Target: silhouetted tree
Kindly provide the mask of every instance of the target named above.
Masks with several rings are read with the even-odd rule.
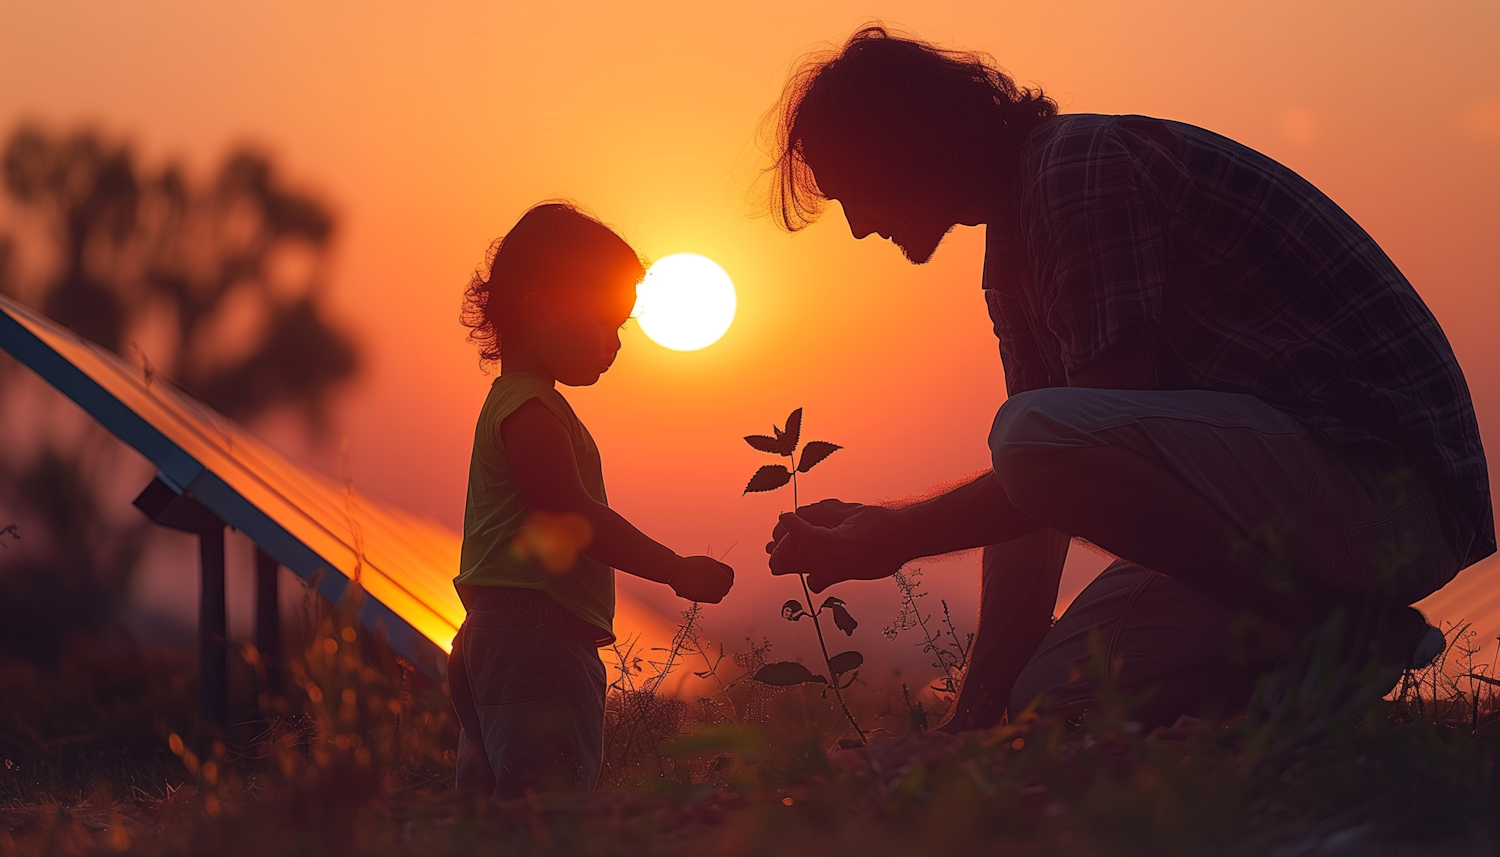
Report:
[[[87,131],[59,137],[25,126],[5,146],[4,188],[56,260],[55,272],[36,288],[27,289],[7,267],[0,269],[0,288],[103,347],[125,355],[139,330],[157,320],[172,331],[163,353],[143,355],[152,365],[221,413],[246,422],[277,406],[295,406],[314,430],[325,425],[327,393],[357,369],[357,352],[349,337],[328,323],[321,304],[334,221],[331,210],[317,198],[285,188],[267,157],[244,149],[231,153],[211,182],[195,188],[180,168],[171,165],[151,174],[139,168],[130,149]],[[0,237],[0,259],[10,256],[16,237]]]
[[[34,459],[7,475],[6,501],[20,500],[38,526],[28,527],[27,550],[7,550],[0,563],[0,650],[41,659],[56,653],[74,630],[98,631],[105,628],[127,596],[132,572],[141,555],[146,530],[144,524],[119,525],[117,516],[103,514],[90,472],[103,448],[95,445],[91,451],[64,452],[50,446],[42,448]]]
[[[8,234],[0,234],[0,289],[103,347],[136,360],[159,380],[168,379],[224,415],[246,424],[273,411],[290,409],[316,438],[327,427],[329,394],[358,371],[358,353],[352,338],[329,321],[323,300],[336,219],[329,207],[314,196],[288,187],[267,156],[247,149],[233,151],[209,181],[196,183],[178,166],[145,169],[128,146],[89,129],[57,136],[35,126],[23,126],[11,136],[3,155],[4,188],[11,215]],[[57,628],[98,626],[118,606],[126,592],[143,533],[103,523],[81,449],[65,450],[45,444],[39,454],[7,468],[3,493],[33,517],[46,531],[29,543],[46,545],[46,554],[0,565],[0,648],[45,655],[63,636],[24,620],[26,612]],[[22,256],[43,262],[39,274],[20,265]]]

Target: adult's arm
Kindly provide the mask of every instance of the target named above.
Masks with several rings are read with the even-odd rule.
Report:
[[[1053,528],[1041,528],[984,549],[978,623],[959,695],[941,729],[954,732],[995,725],[1005,712],[1012,686],[1050,627],[1070,536]],[[853,517],[878,508],[829,499],[799,507],[797,517],[829,536]],[[786,523],[779,523],[767,548],[772,555],[788,534]],[[813,579],[821,585],[815,570]],[[881,509],[876,515],[893,510]]]
[[[1036,530],[1040,525],[1015,509],[992,471],[941,495],[900,509],[842,504],[839,514],[809,516],[809,507],[781,515],[770,548],[770,566],[773,574],[806,573],[811,590],[818,592],[835,583],[852,579],[878,579],[887,577],[913,559],[1004,542]]]
[[[803,573],[815,593],[842,580],[884,578],[911,560],[955,551],[1005,543],[1035,531],[1043,525],[1014,508],[994,471],[937,497],[897,510],[873,506],[844,509],[837,519],[811,523],[802,510],[782,515],[772,538],[770,567],[774,574]],[[1158,341],[1154,324],[1143,324],[1117,336],[1117,342],[1069,375],[1069,387],[1148,390],[1157,388],[1156,370]]]
[[[1013,685],[1049,629],[1070,541],[1069,535],[1048,526],[1029,534],[985,548],[982,565],[980,612],[963,684],[947,719],[939,728],[952,732],[995,726],[1006,711]],[[1127,340],[1069,378],[1069,386],[1115,389],[1155,389],[1155,332],[1147,332]]]
[[[962,685],[949,716],[939,728],[952,732],[995,726],[1006,711],[1012,687],[1050,627],[1070,538],[1054,528],[1044,528],[1001,544],[984,548],[978,621]]]

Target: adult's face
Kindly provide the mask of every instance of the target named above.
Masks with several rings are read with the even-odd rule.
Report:
[[[821,164],[810,162],[819,189],[824,196],[839,203],[853,236],[858,240],[875,233],[895,244],[912,264],[923,264],[929,260],[945,236],[958,222],[951,203],[942,192],[941,182],[912,178],[914,171],[868,164],[862,167],[830,160]]]

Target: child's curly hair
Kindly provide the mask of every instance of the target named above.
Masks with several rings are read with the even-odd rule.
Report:
[[[571,201],[548,201],[530,208],[507,234],[491,243],[485,264],[474,272],[465,291],[460,317],[462,324],[470,329],[468,340],[479,346],[481,367],[497,365],[502,355],[502,329],[516,318],[521,299],[529,292],[571,285],[584,285],[613,281],[613,276],[624,272],[638,282],[645,273],[645,261],[610,228]]]

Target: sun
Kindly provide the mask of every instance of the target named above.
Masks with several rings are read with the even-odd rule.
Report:
[[[729,276],[718,264],[703,256],[690,253],[679,253],[664,257],[652,264],[638,288],[635,315],[643,332],[653,341],[669,349],[680,351],[695,351],[716,343],[729,328],[736,312],[737,300],[734,286]]]

